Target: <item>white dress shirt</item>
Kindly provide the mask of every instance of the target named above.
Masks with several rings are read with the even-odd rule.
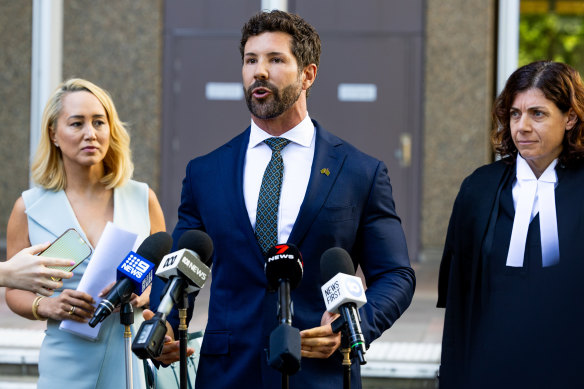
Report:
[[[315,148],[315,128],[308,115],[295,127],[280,136],[291,141],[281,152],[284,168],[278,217],[278,243],[286,243],[296,220],[308,186]],[[272,136],[261,129],[252,121],[249,142],[244,163],[243,190],[245,203],[252,227],[255,229],[258,197],[264,172],[271,158],[272,152],[269,146],[262,141]]]

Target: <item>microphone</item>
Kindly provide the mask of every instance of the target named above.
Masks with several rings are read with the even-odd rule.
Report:
[[[265,271],[270,291],[278,291],[279,295],[278,319],[281,324],[286,324],[291,325],[293,313],[290,295],[290,291],[295,289],[299,284],[303,275],[303,264],[301,254],[297,247],[291,244],[281,244],[273,247],[266,253]]]
[[[198,291],[204,284],[210,272],[209,267],[213,250],[213,244],[211,239],[205,232],[197,230],[187,230],[180,238],[177,245],[179,250],[164,256],[155,274],[159,277],[168,281],[163,292],[160,304],[154,317],[143,322],[132,345],[132,351],[141,359],[158,357],[161,353],[166,329],[166,319],[173,307],[188,293]]]
[[[320,267],[321,271],[321,278],[325,283],[321,288],[327,311],[333,313],[341,313],[340,317],[331,324],[334,333],[343,329],[348,338],[351,350],[355,351],[361,365],[366,364],[365,355],[366,350],[364,337],[362,333],[360,324],[361,320],[358,309],[367,302],[361,279],[355,276],[355,269],[349,253],[342,248],[334,247],[325,251],[321,257]]]
[[[283,373],[288,375],[296,373],[300,369],[301,351],[300,333],[298,329],[291,326],[293,313],[293,307],[290,292],[298,286],[303,276],[303,264],[301,254],[297,247],[291,244],[280,244],[269,249],[266,255],[265,270],[269,291],[278,291],[278,317],[279,325],[270,335],[270,349],[268,362],[270,366]]]
[[[187,230],[181,237],[178,242],[178,251],[168,254],[162,259],[160,267],[156,270],[156,275],[162,279],[170,280],[163,292],[163,296],[157,312],[164,313],[164,320],[183,292],[190,293],[200,290],[203,286],[210,272],[209,264],[213,250],[213,244],[211,239],[205,232],[197,230]]]
[[[119,305],[128,301],[133,292],[140,296],[151,283],[153,278],[153,270],[160,262],[162,258],[172,248],[172,237],[167,233],[161,231],[147,237],[138,248],[136,252],[131,251],[120,264],[117,269],[117,282],[99,304],[93,316],[89,322],[90,327],[94,327],[105,319]]]

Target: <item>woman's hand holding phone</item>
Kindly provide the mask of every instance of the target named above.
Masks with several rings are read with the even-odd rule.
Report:
[[[51,296],[54,290],[62,287],[62,282],[53,279],[72,278],[72,272],[61,270],[61,268],[70,266],[75,263],[69,259],[49,257],[34,255],[50,247],[48,242],[42,244],[38,244],[22,250],[7,261],[0,264],[0,285],[6,286],[10,288],[26,290],[45,296]]]

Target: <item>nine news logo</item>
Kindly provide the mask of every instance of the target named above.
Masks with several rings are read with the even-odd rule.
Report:
[[[142,279],[147,272],[148,272],[152,265],[145,261],[139,256],[131,252],[120,266],[121,270],[132,276],[137,279]]]
[[[142,294],[145,289],[151,284],[153,277],[153,272],[151,271],[154,267],[154,265],[134,252],[130,252],[118,268],[118,279],[122,276],[128,276],[136,285],[137,293]]]

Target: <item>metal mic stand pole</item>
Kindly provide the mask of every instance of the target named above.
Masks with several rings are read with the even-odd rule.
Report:
[[[285,324],[291,326],[292,322],[292,315],[291,302],[287,301],[286,296],[290,297],[290,287],[289,283],[285,282],[281,282],[279,286],[279,291],[278,295],[279,299],[278,304],[279,315],[279,320],[280,324]],[[282,374],[281,389],[289,389],[289,374],[287,373],[285,367],[282,370]]]
[[[343,368],[343,389],[351,389],[351,363],[352,363],[350,355],[351,353],[351,349],[349,343],[348,338],[343,330],[341,333],[341,346],[340,351],[343,356],[343,360],[342,364]]]
[[[343,365],[343,389],[350,389],[351,385],[351,366],[352,362],[351,358],[350,335],[347,323],[342,315],[331,323],[331,328],[334,333],[341,333],[341,345],[339,350],[343,356],[342,367]]]
[[[126,301],[121,304],[120,315],[120,322],[124,327],[125,357],[126,381],[126,389],[133,389],[133,380],[132,357],[132,353],[131,349],[132,339],[131,326],[134,322],[133,309],[130,302]]]
[[[178,309],[180,322],[179,323],[179,334],[180,356],[180,389],[187,389],[188,382],[187,365],[187,348],[188,328],[186,323],[188,300],[188,295],[184,290],[180,300]]]

